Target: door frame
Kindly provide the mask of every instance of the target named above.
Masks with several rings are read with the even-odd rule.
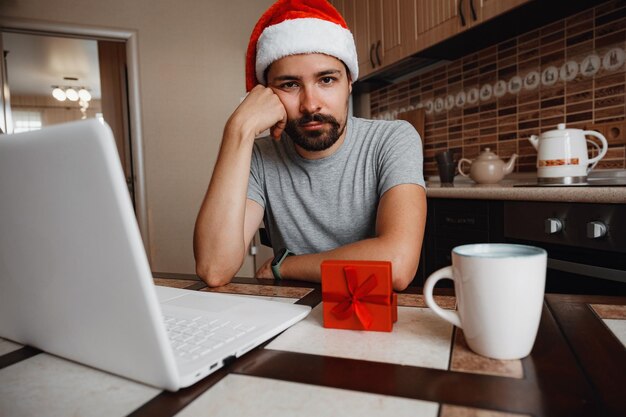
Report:
[[[150,261],[150,248],[148,214],[146,196],[144,156],[141,116],[141,110],[139,80],[138,45],[138,36],[136,31],[115,28],[93,27],[76,24],[45,22],[34,20],[0,17],[0,31],[53,36],[71,36],[96,40],[103,40],[124,41],[126,45],[126,53],[128,76],[128,94],[130,125],[129,129],[132,152],[132,159],[134,175],[135,203],[135,209],[139,227],[148,259]]]

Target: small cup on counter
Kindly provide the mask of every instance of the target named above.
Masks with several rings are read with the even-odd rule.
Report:
[[[457,164],[454,160],[452,150],[447,150],[436,154],[435,157],[437,164],[440,180],[442,184],[453,184],[454,178],[457,174],[456,170]]]

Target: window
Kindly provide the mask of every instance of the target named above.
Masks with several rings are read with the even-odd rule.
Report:
[[[42,121],[41,112],[37,111],[23,110],[13,111],[12,114],[14,122],[14,133],[18,133],[30,131],[39,130],[42,128]]]

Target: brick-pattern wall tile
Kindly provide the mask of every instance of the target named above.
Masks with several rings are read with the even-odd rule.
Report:
[[[618,47],[626,56],[626,2],[619,0],[611,0],[590,9],[463,57],[433,70],[395,84],[370,92],[370,111],[374,118],[393,119],[398,112],[431,105],[440,110],[427,112],[423,135],[425,175],[436,175],[435,153],[451,148],[459,157],[474,158],[485,148],[489,147],[504,159],[516,152],[519,156],[516,165],[516,172],[536,172],[536,151],[527,140],[529,136],[555,128],[558,123],[566,123],[568,127],[583,128],[594,124],[626,121],[626,64],[611,70],[602,67],[594,75],[586,76],[579,70],[574,79],[565,82],[560,76],[556,82],[541,83],[534,89],[523,88],[517,93],[508,90],[511,79],[518,76],[523,80],[532,71],[549,78],[544,72],[551,66],[560,71],[565,62],[574,61],[581,66],[584,59],[595,53],[601,60],[611,50]],[[610,141],[607,153],[596,169],[624,168],[626,164],[626,145],[621,141]],[[485,100],[479,99],[473,104],[469,103],[470,90],[476,89],[480,92],[485,85],[491,85],[491,97]],[[457,100],[460,92],[465,92],[465,104],[461,107],[445,105],[447,100]],[[495,84],[503,80],[508,86],[505,94],[497,96]]]

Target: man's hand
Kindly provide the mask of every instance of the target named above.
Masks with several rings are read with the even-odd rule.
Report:
[[[272,137],[279,139],[285,127],[287,120],[287,114],[284,106],[277,95],[271,89],[258,84],[249,93],[235,111],[227,123],[226,129],[235,129],[240,128],[256,137],[264,131],[269,129]]]
[[[265,261],[261,267],[256,271],[255,278],[264,279],[274,279],[274,276],[271,268],[271,264],[273,260],[273,258],[269,258],[269,259]]]

